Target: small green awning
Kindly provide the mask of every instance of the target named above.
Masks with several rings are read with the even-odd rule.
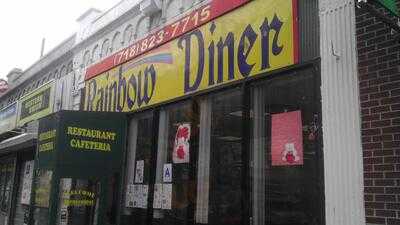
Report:
[[[400,14],[398,8],[396,4],[396,0],[377,0],[381,5],[387,9],[394,15],[398,17],[400,17]]]

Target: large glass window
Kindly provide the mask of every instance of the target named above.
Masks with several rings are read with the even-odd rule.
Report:
[[[118,173],[114,173],[113,175],[107,178],[106,186],[104,190],[106,194],[106,200],[105,207],[104,211],[105,211],[103,218],[104,222],[105,225],[116,225],[117,221],[118,211],[117,212],[119,201],[118,189],[119,191],[120,189],[120,174]]]
[[[135,116],[130,123],[129,143],[128,160],[127,179],[126,181],[127,185],[125,195],[125,208],[122,219],[123,224],[134,224],[138,225],[140,224],[145,225],[148,219],[150,206],[149,207],[150,190],[152,189],[153,182],[151,178],[151,171],[154,171],[153,160],[155,147],[153,145],[154,136],[153,125],[153,119],[152,112]]]
[[[37,225],[44,225],[48,224],[49,212],[50,199],[51,185],[53,177],[53,172],[49,170],[37,170],[36,172],[35,183],[35,193],[34,204],[35,208],[34,213],[34,224]]]
[[[203,100],[201,106],[200,142],[199,167],[198,201],[196,213],[196,222],[204,224],[225,224],[238,225],[243,223],[243,215],[244,210],[242,202],[244,195],[242,186],[243,170],[243,154],[242,148],[243,136],[242,132],[243,128],[242,117],[243,112],[242,101],[242,92],[238,89],[210,96]]]
[[[11,200],[13,192],[14,183],[15,169],[15,160],[13,159],[5,159],[0,161],[0,164],[2,164],[1,173],[1,181],[0,179],[1,187],[1,191],[0,196],[1,194],[0,209],[0,224],[3,223],[8,223],[11,204]]]
[[[257,225],[320,225],[323,208],[321,194],[321,156],[320,149],[318,97],[313,74],[304,75],[300,72],[294,76],[288,75],[254,83],[245,87],[234,88],[162,107],[157,112],[158,118],[153,119],[153,112],[135,115],[130,124],[128,160],[124,214],[122,224],[184,225],[191,224],[232,225],[252,224]]]
[[[83,179],[61,178],[59,185],[59,193],[58,197],[59,199],[59,203],[57,215],[57,224],[62,225],[97,225],[98,208],[99,208],[100,183],[98,180],[88,179]]]
[[[319,193],[320,181],[318,138],[318,116],[317,99],[315,95],[315,88],[313,75],[303,76],[299,74],[295,76],[285,76],[271,80],[253,87],[251,116],[252,120],[252,167],[251,171],[252,181],[252,217],[255,225],[293,225],[314,225],[321,224],[321,201]]]
[[[15,225],[20,225],[27,224],[29,219],[29,210],[31,202],[31,194],[33,177],[33,173],[34,161],[30,160],[31,161],[23,161],[20,165],[20,169],[16,179],[18,179],[19,183],[15,201],[14,204],[14,216],[12,224]]]
[[[197,102],[193,101],[172,105],[161,110],[160,114],[157,167],[156,174],[156,180],[153,205],[154,209],[154,215],[153,224],[172,225],[185,225],[194,223],[194,212],[196,204],[196,175],[198,146],[199,124],[199,108]]]
[[[3,202],[5,186],[6,182],[6,174],[7,166],[6,164],[2,164],[1,166],[0,164],[0,203]]]

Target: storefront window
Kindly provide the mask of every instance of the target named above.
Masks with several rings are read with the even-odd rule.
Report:
[[[1,205],[1,209],[3,212],[7,212],[9,208],[11,203],[12,191],[13,184],[14,170],[14,164],[11,162],[6,165],[5,183],[4,194],[3,200]]]
[[[160,117],[158,141],[156,180],[153,207],[154,207],[153,224],[172,225],[185,225],[194,223],[194,214],[196,203],[196,174],[198,147],[199,123],[199,108],[197,102],[193,101],[174,105],[165,108],[160,111]]]
[[[252,120],[252,138],[251,142],[252,148],[251,152],[252,158],[251,166],[252,186],[252,217],[254,225],[290,225],[294,224],[301,225],[314,225],[321,224],[320,214],[322,206],[319,193],[319,173],[318,125],[317,121],[318,115],[313,75],[303,76],[299,75],[295,77],[287,76],[275,79],[253,87],[251,116]]]
[[[21,168],[18,174],[16,179],[20,180],[16,196],[14,212],[13,225],[19,225],[28,224],[29,220],[29,210],[31,202],[31,195],[32,187],[33,173],[34,161],[33,160],[29,161],[25,161],[20,164]]]
[[[236,88],[186,101],[160,108],[157,120],[153,119],[153,112],[135,115],[130,124],[129,144],[125,204],[122,220],[122,224],[139,224],[168,225],[207,224],[240,225],[250,222],[255,225],[322,225],[321,180],[321,157],[319,144],[319,111],[316,87],[313,74],[303,75],[300,71],[297,76],[283,76],[252,84],[247,88]]]
[[[96,180],[84,179],[60,178],[59,197],[59,203],[57,217],[57,221],[59,225],[97,225],[97,219],[99,203],[100,183]]]
[[[116,173],[114,174],[108,178],[106,183],[107,187],[103,189],[106,194],[106,198],[105,209],[104,218],[104,225],[116,225],[117,221],[117,210],[119,202],[118,199],[118,194],[120,179],[120,173]],[[94,223],[94,225],[97,225],[97,223]]]
[[[50,198],[51,186],[53,175],[52,171],[48,170],[38,170],[36,171],[35,186],[35,195],[34,204],[35,202],[34,219],[35,225],[48,225]]]
[[[5,164],[1,165],[0,166],[0,203],[2,203],[4,198],[4,194],[6,181],[6,175],[7,165]]]
[[[151,111],[150,113],[141,114],[132,119],[130,123],[129,146],[128,158],[127,183],[125,199],[125,208],[122,219],[124,224],[134,224],[138,225],[141,224],[145,225],[147,221],[148,211],[149,207],[148,203],[149,199],[149,191],[152,186],[151,175],[151,171],[154,170],[152,165],[153,149],[154,151],[153,142],[154,135],[153,128],[153,119]]]
[[[226,92],[210,96],[202,101],[201,108],[200,151],[199,158],[198,183],[198,202],[196,212],[196,222],[203,224],[228,224],[233,225],[242,223],[243,218],[242,214],[244,210],[242,203],[244,195],[242,188],[243,165],[242,154],[242,110],[242,93],[239,89]]]
[[[0,181],[1,185],[0,194],[0,224],[7,224],[9,220],[9,215],[11,204],[11,200],[13,192],[14,183],[15,161],[14,159],[2,159],[4,160],[0,160],[1,170],[1,174]]]

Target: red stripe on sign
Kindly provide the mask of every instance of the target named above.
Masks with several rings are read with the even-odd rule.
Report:
[[[137,57],[168,42],[205,24],[251,1],[252,0],[227,0],[223,1],[219,0],[213,0],[213,1],[187,14],[178,20],[151,34],[150,34],[145,38],[141,39],[130,46],[108,57],[102,61],[88,68],[85,75],[85,80],[88,80],[121,64]]]
[[[292,0],[293,10],[293,31],[294,55],[294,62],[296,65],[299,61],[299,36],[298,11],[298,0]]]
[[[226,13],[227,11],[228,8],[229,10],[229,11],[238,7],[250,1],[251,0],[235,0],[225,1],[219,0],[215,0],[211,3],[213,10],[213,11],[216,15],[220,15]]]

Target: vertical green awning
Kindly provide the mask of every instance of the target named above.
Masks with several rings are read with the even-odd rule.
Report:
[[[400,15],[396,4],[396,0],[376,0],[387,9],[394,15],[398,17],[400,17]]]

